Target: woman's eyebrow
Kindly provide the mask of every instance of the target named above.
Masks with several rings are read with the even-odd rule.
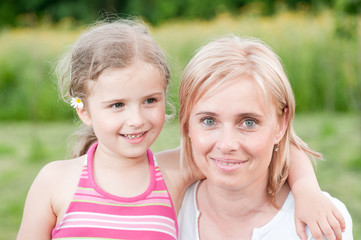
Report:
[[[214,117],[218,116],[218,114],[213,112],[207,111],[200,111],[202,112],[198,112],[194,115],[197,116],[205,116],[203,115],[212,116],[216,116]]]

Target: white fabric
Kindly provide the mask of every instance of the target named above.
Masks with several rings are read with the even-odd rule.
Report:
[[[270,222],[260,228],[255,228],[253,232],[252,240],[288,240],[299,239],[296,232],[294,217],[295,200],[291,192],[290,192],[283,206]],[[198,221],[200,213],[197,206],[196,199],[196,194],[199,182],[197,182],[190,186],[185,195],[183,201],[182,206],[178,215],[179,236],[179,240],[199,240]],[[336,198],[331,197],[328,193],[324,192],[324,194],[328,197],[343,215],[346,222],[346,229],[342,236],[342,240],[353,240],[352,231],[352,219],[344,204]],[[313,239],[308,229],[306,231],[309,240]]]

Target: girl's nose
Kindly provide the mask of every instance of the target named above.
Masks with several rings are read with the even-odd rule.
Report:
[[[145,120],[141,109],[138,107],[133,107],[128,109],[127,124],[130,126],[135,128],[140,127],[144,124]]]

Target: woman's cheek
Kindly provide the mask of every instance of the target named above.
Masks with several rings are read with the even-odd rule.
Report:
[[[193,130],[190,134],[191,141],[192,143],[192,147],[195,152],[202,153],[206,153],[206,152],[211,150],[215,142],[216,136],[216,132],[214,131],[209,131],[201,129],[193,129],[195,128],[189,130]]]

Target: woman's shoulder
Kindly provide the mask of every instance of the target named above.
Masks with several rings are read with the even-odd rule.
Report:
[[[181,178],[182,175],[180,163],[180,149],[178,148],[174,148],[176,149],[166,150],[155,154],[155,158],[161,170],[163,175],[168,175],[172,178],[177,178],[175,179]]]
[[[197,204],[196,195],[198,187],[200,181],[197,181],[188,188],[183,199],[182,205],[177,218],[179,229],[179,240],[188,239],[199,239],[198,234],[198,225],[197,225],[200,214]]]
[[[166,150],[156,153],[155,156],[158,162],[175,162],[179,163],[180,157],[180,147],[177,147],[177,148]]]

